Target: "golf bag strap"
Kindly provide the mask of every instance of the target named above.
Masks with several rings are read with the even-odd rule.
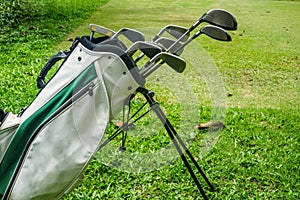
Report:
[[[1,109],[0,110],[0,127],[2,123],[2,122],[4,119],[6,115],[4,111]]]
[[[44,88],[46,85],[45,78],[48,72],[55,63],[62,59],[65,59],[67,57],[68,53],[64,51],[60,51],[50,59],[49,60],[43,68],[40,73],[37,79],[37,87],[40,89]]]

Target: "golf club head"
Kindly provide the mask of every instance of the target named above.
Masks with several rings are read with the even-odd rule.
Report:
[[[105,36],[110,37],[114,35],[115,33],[115,32],[105,27],[94,24],[89,24],[89,29],[90,31],[98,33]]]
[[[168,38],[162,37],[160,38],[157,40],[156,39],[156,43],[162,45],[165,49],[169,49],[176,41]],[[178,49],[180,46],[181,48],[182,43],[176,43],[175,46],[172,47],[169,52],[174,53],[174,51]],[[181,49],[177,52],[176,53],[177,55],[181,55],[184,49],[183,47],[182,49]]]
[[[188,29],[187,28],[175,25],[169,25],[165,27],[166,31],[167,32],[175,38],[178,39],[188,31]],[[189,37],[189,33],[186,35],[182,38],[181,37],[181,42],[186,42]]]
[[[172,36],[177,39],[178,39],[188,31],[188,29],[180,26],[174,25],[168,25],[166,26],[160,30],[158,34],[154,37],[152,41],[154,42],[159,39],[161,35],[165,32],[169,33]],[[189,33],[182,38],[181,39],[182,42],[184,42],[188,39],[189,35]]]
[[[222,41],[232,41],[231,37],[228,33],[228,32],[221,28],[217,26],[211,25],[207,25],[203,27],[199,30],[200,34],[204,34],[214,39]]]
[[[185,69],[186,68],[186,64],[185,60],[180,57],[173,54],[171,54],[166,52],[162,52],[154,56],[150,61],[150,63],[156,63],[161,60],[165,62],[167,64],[178,73],[182,73]]]
[[[125,37],[133,43],[137,42],[138,41],[145,41],[145,39],[144,34],[136,30],[128,28],[123,28],[119,30],[112,38],[116,38],[121,35],[125,36]]]
[[[142,51],[148,58],[152,58],[154,57],[161,52],[162,52],[162,48],[159,46],[155,44],[147,42],[141,41],[137,41],[129,47],[126,51],[126,53],[130,56],[131,56],[138,50]]]
[[[237,30],[237,21],[235,17],[232,14],[225,10],[219,9],[214,9],[207,11],[200,19],[200,21],[209,23],[213,25],[218,26],[226,30]]]

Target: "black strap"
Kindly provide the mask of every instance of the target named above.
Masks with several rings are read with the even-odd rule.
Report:
[[[61,51],[59,52],[50,59],[43,68],[40,73],[37,79],[37,86],[39,89],[43,89],[46,85],[45,78],[48,72],[55,63],[62,59],[65,59],[74,49],[78,44],[79,42],[83,45],[90,50],[94,51],[103,52],[111,52],[119,56],[123,61],[134,76],[137,82],[142,85],[144,84],[144,80],[137,74],[136,69],[137,71],[136,65],[132,59],[125,53],[124,49],[126,49],[125,45],[120,41],[116,39],[117,40],[112,40],[107,37],[103,37],[94,39],[91,41],[88,40],[88,36],[84,36],[82,37],[77,37],[70,49],[70,51]]]
[[[0,110],[0,126],[1,124],[4,119],[6,115],[4,111],[1,109]]]
[[[50,59],[49,60],[43,68],[40,73],[37,79],[37,87],[40,89],[44,88],[46,85],[45,78],[48,72],[52,67],[55,63],[62,59],[65,59],[69,53],[60,51]]]

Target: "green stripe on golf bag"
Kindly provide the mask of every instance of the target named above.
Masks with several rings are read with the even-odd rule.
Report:
[[[94,65],[90,65],[86,70],[82,72],[79,76],[66,87],[64,88],[36,112],[22,123],[16,132],[6,153],[0,165],[0,197],[2,198],[13,177],[17,175],[17,168],[20,162],[22,162],[22,158],[26,151],[27,145],[28,147],[35,136],[35,131],[53,114],[66,102],[73,97],[75,89],[77,91],[83,88],[91,81],[97,77]]]

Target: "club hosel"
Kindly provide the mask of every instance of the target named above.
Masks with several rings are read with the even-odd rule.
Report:
[[[155,36],[152,41],[155,42],[157,41],[160,36],[160,34],[159,34],[155,35]]]
[[[188,34],[194,30],[201,22],[202,24],[202,17],[190,27],[187,32],[180,37],[174,44],[169,47],[167,51],[169,51],[183,38]],[[180,47],[173,52],[175,54],[182,49],[194,39],[199,36],[195,36],[195,35],[191,38],[185,43]]]
[[[94,36],[94,33],[96,32],[92,31],[91,32],[90,36],[90,40],[91,42]]]
[[[196,38],[202,33],[200,29],[199,31],[194,34],[191,39],[192,39],[192,40]]]
[[[189,29],[188,32],[192,32],[197,26],[199,26],[200,23],[202,23],[202,16],[198,21],[193,24]]]
[[[173,50],[173,54],[176,54],[186,46],[193,40],[200,35],[200,31],[199,31],[190,38],[183,44],[178,48],[174,51]]]
[[[148,70],[150,67],[154,66],[155,62],[154,64],[148,61],[144,66],[144,70]]]

